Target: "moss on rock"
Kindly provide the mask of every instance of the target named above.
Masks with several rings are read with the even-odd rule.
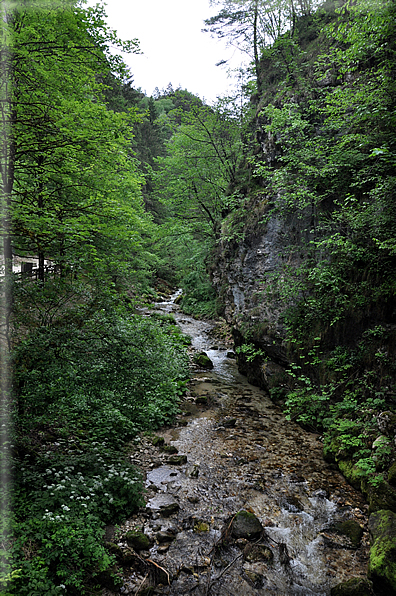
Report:
[[[368,571],[368,576],[373,582],[374,586],[374,590],[380,594],[385,594],[388,596],[396,596],[396,514],[388,510],[381,510],[372,514],[369,519],[370,545],[371,543],[369,564]]]
[[[182,465],[186,463],[187,463],[187,456],[185,455],[173,455],[168,458],[167,463],[171,465]]]
[[[330,594],[332,596],[372,596],[372,583],[365,578],[357,577],[356,578],[352,578],[345,582],[343,582],[332,588]]]
[[[193,359],[196,364],[202,368],[211,369],[214,367],[213,363],[204,351],[200,353],[196,354]]]
[[[335,531],[339,534],[346,536],[351,540],[352,545],[357,549],[360,544],[360,542],[363,535],[363,528],[359,524],[359,523],[354,520],[348,520],[336,523],[334,527]]]
[[[360,469],[355,466],[351,460],[345,459],[337,460],[337,464],[341,472],[349,483],[358,490],[361,490],[361,483],[362,473]]]
[[[368,481],[364,480],[361,487],[363,493],[366,494],[369,502],[369,513],[373,513],[380,510],[389,510],[396,513],[396,491],[387,482],[383,481],[378,485],[374,486],[370,485]]]
[[[138,530],[130,530],[125,535],[125,539],[128,545],[132,547],[135,551],[146,550],[150,548],[150,541],[148,537],[142,532]]]
[[[153,446],[161,446],[164,444],[165,440],[164,438],[156,435],[151,438],[151,442]]]
[[[239,538],[256,539],[260,536],[263,531],[263,527],[257,517],[252,513],[245,510],[240,510],[235,516],[232,525],[232,534],[235,538]]]
[[[161,448],[162,451],[171,455],[176,454],[178,453],[178,449],[175,446],[171,445],[162,445]]]

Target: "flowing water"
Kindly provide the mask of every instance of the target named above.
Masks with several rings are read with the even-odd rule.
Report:
[[[158,433],[188,459],[183,465],[169,464],[163,456],[156,459],[147,443],[141,451],[153,459],[147,474],[147,508],[138,520],[130,520],[129,527],[138,526],[156,541],[147,556],[167,571],[170,585],[158,586],[155,593],[166,594],[222,595],[327,596],[334,585],[353,576],[364,576],[367,568],[368,541],[366,529],[367,508],[360,493],[348,485],[342,475],[322,460],[322,444],[319,436],[305,431],[285,417],[263,391],[253,386],[238,372],[235,360],[227,356],[228,349],[211,338],[212,324],[181,314],[174,303],[175,295],[168,301],[157,305],[159,312],[173,313],[182,331],[191,337],[194,350],[206,352],[214,364],[212,371],[195,370],[190,385],[190,394],[182,405],[183,414],[179,425]],[[246,547],[247,540],[230,538],[230,522],[240,509],[246,509],[257,516],[265,529],[260,544]],[[340,530],[342,523],[351,520],[358,522],[365,530],[359,544],[353,544],[347,534]],[[133,573],[126,575],[124,594],[137,594],[143,585]]]

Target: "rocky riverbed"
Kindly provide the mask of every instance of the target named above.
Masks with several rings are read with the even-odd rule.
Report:
[[[146,507],[115,532],[108,528],[108,538],[119,561],[123,566],[123,594],[159,594],[230,595],[327,596],[337,584],[352,577],[361,578],[359,595],[366,594],[365,581],[368,557],[367,507],[361,495],[347,483],[341,474],[323,460],[321,437],[306,431],[284,417],[263,391],[251,385],[238,372],[228,344],[213,337],[211,323],[196,320],[178,312],[172,300],[158,307],[164,312],[173,311],[181,330],[192,337],[192,379],[175,426],[152,436],[142,436],[131,454],[131,462],[141,468],[146,478]],[[204,350],[214,364],[213,370],[203,370],[193,363],[193,354]]]

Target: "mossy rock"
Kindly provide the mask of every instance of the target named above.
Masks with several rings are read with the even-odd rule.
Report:
[[[235,516],[232,525],[232,534],[234,538],[246,538],[252,540],[259,538],[263,531],[263,527],[257,517],[252,513],[245,510],[240,510]]]
[[[157,436],[156,435],[151,438],[151,442],[153,446],[160,446],[164,445],[165,441],[165,440],[163,437]]]
[[[168,458],[167,463],[171,465],[182,465],[186,463],[187,463],[187,456],[185,455],[173,455]]]
[[[178,503],[174,502],[167,505],[162,506],[160,509],[160,513],[162,517],[169,517],[174,514],[178,512],[180,508],[180,506]]]
[[[383,481],[377,486],[373,486],[368,483],[368,481],[364,480],[361,487],[364,494],[366,494],[369,502],[369,513],[373,513],[380,510],[389,510],[396,513],[396,490],[391,487],[387,482]]]
[[[225,418],[221,421],[221,425],[225,427],[226,428],[235,428],[237,420],[235,419],[237,418],[228,417],[226,418]]]
[[[391,596],[396,596],[396,514],[388,510],[380,510],[370,515],[369,522],[370,543],[371,545],[368,572],[368,576],[373,582],[375,592],[382,595]]]
[[[341,459],[337,460],[337,464],[341,472],[349,483],[358,490],[361,490],[361,485],[362,473],[360,469],[355,466],[351,460],[345,460]]]
[[[244,570],[244,573],[246,577],[249,581],[255,588],[259,588],[262,586],[263,580],[263,575],[251,570]]]
[[[178,452],[177,448],[175,446],[169,445],[163,445],[161,448],[162,451],[169,454],[177,454]]]
[[[158,543],[160,544],[169,543],[175,540],[176,537],[175,534],[169,531],[158,531],[155,536]]]
[[[396,462],[394,462],[389,469],[388,474],[388,483],[391,485],[396,487]]]
[[[148,537],[143,532],[136,530],[130,530],[125,535],[125,539],[128,545],[132,547],[135,551],[148,550],[150,547],[150,541]]]
[[[200,404],[205,405],[208,403],[208,396],[206,395],[200,395],[202,396],[197,396],[195,400],[196,404]]]
[[[363,535],[363,528],[354,520],[347,520],[345,521],[336,523],[334,526],[334,530],[339,534],[347,536],[351,541],[352,545],[356,548],[358,548],[360,544],[361,539]]]
[[[204,522],[206,521],[197,520],[195,521],[193,529],[195,533],[203,533],[208,532],[210,528],[208,523]]]
[[[332,588],[330,594],[332,596],[372,596],[373,593],[372,588],[372,584],[367,578],[355,577],[357,578],[352,578],[345,582],[343,582]]]
[[[116,544],[112,542],[105,542],[105,547],[109,554],[114,555],[117,561],[121,562],[124,556],[124,552],[121,547]]]
[[[202,368],[209,369],[213,369],[214,367],[213,363],[210,359],[205,352],[200,352],[202,353],[195,354],[193,358],[194,362],[199,366]]]

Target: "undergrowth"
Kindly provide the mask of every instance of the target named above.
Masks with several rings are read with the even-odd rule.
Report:
[[[103,573],[111,573],[114,586],[120,583],[117,573],[111,571],[115,559],[104,549],[104,525],[119,523],[142,505],[142,477],[127,459],[128,445],[140,431],[155,429],[172,419],[178,410],[178,402],[184,390],[188,372],[188,361],[184,347],[187,342],[168,320],[155,320],[127,312],[101,309],[82,323],[59,325],[37,328],[17,344],[12,355],[13,379],[14,431],[7,453],[13,474],[12,487],[3,487],[2,498],[10,500],[12,515],[2,546],[2,572],[0,578],[0,593],[22,596],[73,594],[77,595],[98,593]]]

